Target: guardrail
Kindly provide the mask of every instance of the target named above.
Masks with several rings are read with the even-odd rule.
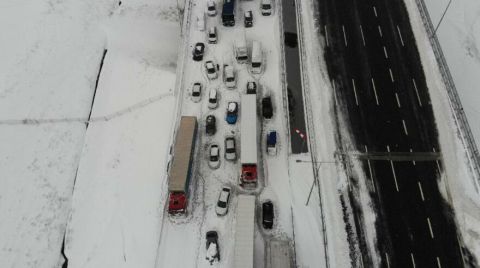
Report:
[[[463,108],[455,85],[450,71],[437,36],[434,29],[435,29],[424,0],[415,0],[415,1],[420,12],[421,17],[426,30],[442,76],[443,81],[446,86],[449,99],[449,103],[453,112],[455,122],[460,131],[459,135],[463,143],[472,172],[476,180],[474,178],[474,183],[477,193],[479,192],[478,185],[480,181],[480,155]]]
[[[326,267],[330,268],[328,249],[328,238],[325,219],[323,202],[321,192],[321,188],[318,171],[317,165],[319,164],[317,157],[315,128],[313,122],[313,116],[311,106],[311,97],[307,98],[306,96],[311,96],[307,73],[308,68],[305,64],[305,60],[307,59],[303,37],[304,37],[303,30],[302,10],[301,1],[295,0],[296,11],[297,27],[298,34],[297,37],[299,42],[300,60],[302,79],[304,110],[306,117],[307,125],[306,123],[309,150],[311,155],[312,167],[315,181],[317,185],[319,197],[319,202],[322,226],[324,245],[324,250]]]

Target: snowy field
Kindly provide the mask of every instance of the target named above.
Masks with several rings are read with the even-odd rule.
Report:
[[[0,170],[2,175],[0,191],[0,258],[2,267],[53,267],[59,264],[61,247],[71,203],[74,180],[85,137],[85,126],[83,122],[89,115],[96,77],[105,42],[104,32],[98,27],[100,21],[108,15],[114,5],[105,1],[67,1],[5,0],[0,3],[0,30],[3,36],[0,45],[0,121],[0,147],[2,151]],[[53,123],[33,121],[39,119],[62,119],[64,123]]]
[[[67,234],[66,254],[69,260],[69,267],[151,267],[155,264],[156,250],[163,207],[161,201],[166,195],[165,181],[166,159],[170,144],[170,130],[175,120],[175,96],[174,98],[176,64],[180,30],[175,3],[168,3],[159,4],[154,1],[130,1],[123,4],[101,25],[106,33],[107,52],[93,106],[92,117],[111,114],[126,108],[128,112],[116,118],[107,121],[90,124],[87,131],[74,192],[71,219],[68,225]]]
[[[76,182],[71,219],[69,224],[66,251],[72,267],[96,267],[106,261],[118,268],[116,256],[123,261],[127,250],[130,263],[134,261],[142,265],[155,259],[155,226],[158,221],[160,193],[164,193],[162,172],[165,168],[169,131],[172,125],[174,102],[173,92],[175,81],[176,50],[179,28],[174,8],[177,1],[162,1],[125,1],[120,8],[117,1],[38,1],[28,0],[16,1],[4,0],[0,5],[0,29],[3,37],[0,46],[0,72],[1,146],[3,153],[0,166],[3,175],[0,193],[0,213],[3,219],[0,224],[0,267],[56,267],[62,263],[61,248],[72,205],[72,193]],[[85,122],[90,114],[97,76],[104,49],[108,49],[91,116],[94,120],[87,129]],[[151,246],[154,252],[153,257],[148,255],[148,250],[138,250],[139,245]],[[145,224],[153,233],[138,232]]]

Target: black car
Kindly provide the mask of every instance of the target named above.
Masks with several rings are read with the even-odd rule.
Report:
[[[193,60],[196,61],[202,61],[203,59],[205,46],[204,43],[198,42],[197,44],[196,42],[193,52]]]
[[[263,117],[267,119],[271,119],[273,116],[273,110],[271,97],[266,97],[262,99],[262,111]]]
[[[273,204],[271,201],[267,201],[262,204],[262,224],[265,229],[272,229],[273,225],[274,217],[274,209]]]
[[[253,14],[251,10],[247,10],[249,11],[245,11],[244,16],[244,25],[246,28],[254,26],[253,25]]]
[[[212,265],[215,260],[220,261],[220,250],[218,242],[218,235],[216,231],[208,231],[206,234],[206,244],[207,254],[206,258]]]
[[[250,82],[247,82],[246,89],[246,93],[249,94],[256,94],[257,90],[257,87],[256,82],[252,81],[248,81]]]
[[[216,119],[214,115],[208,115],[206,118],[206,134],[209,135],[214,135],[216,132]]]

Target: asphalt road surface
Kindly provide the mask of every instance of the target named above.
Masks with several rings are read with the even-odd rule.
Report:
[[[282,6],[283,24],[285,44],[284,47],[286,69],[289,110],[289,122],[290,128],[292,153],[296,154],[301,153],[308,152],[308,141],[307,141],[304,109],[301,74],[300,58],[298,42],[295,0],[282,0]]]
[[[319,28],[324,38],[326,62],[329,74],[334,86],[337,105],[349,125],[356,144],[356,149],[365,152],[407,152],[411,157],[410,161],[364,160],[364,169],[379,218],[376,225],[377,235],[377,249],[381,259],[381,267],[463,267],[462,251],[450,209],[439,192],[437,181],[441,172],[441,162],[436,160],[421,161],[414,152],[439,152],[436,127],[425,78],[406,9],[402,0],[317,0],[316,6],[319,16]],[[364,267],[371,267],[373,261],[362,246]]]

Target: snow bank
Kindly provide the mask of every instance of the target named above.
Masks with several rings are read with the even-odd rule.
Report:
[[[55,267],[61,260],[60,254],[65,227],[68,216],[74,181],[85,133],[85,124],[76,122],[56,124],[37,124],[31,121],[21,125],[5,125],[5,120],[54,118],[67,119],[72,117],[83,118],[88,117],[95,84],[95,80],[104,45],[104,35],[98,27],[98,23],[101,18],[107,16],[112,6],[109,2],[92,0],[78,1],[69,0],[65,1],[5,0],[0,5],[0,30],[2,37],[0,44],[0,146],[2,150],[2,157],[0,161],[0,171],[2,175],[0,191],[0,263],[2,267]]]
[[[478,145],[480,142],[480,109],[478,105],[480,102],[480,93],[475,85],[480,83],[480,42],[480,2],[476,0],[464,0],[460,1],[453,1],[450,6],[437,33],[440,42],[459,94],[473,133]],[[443,12],[447,6],[449,0],[424,0],[427,6],[433,23],[436,25],[439,21]]]

